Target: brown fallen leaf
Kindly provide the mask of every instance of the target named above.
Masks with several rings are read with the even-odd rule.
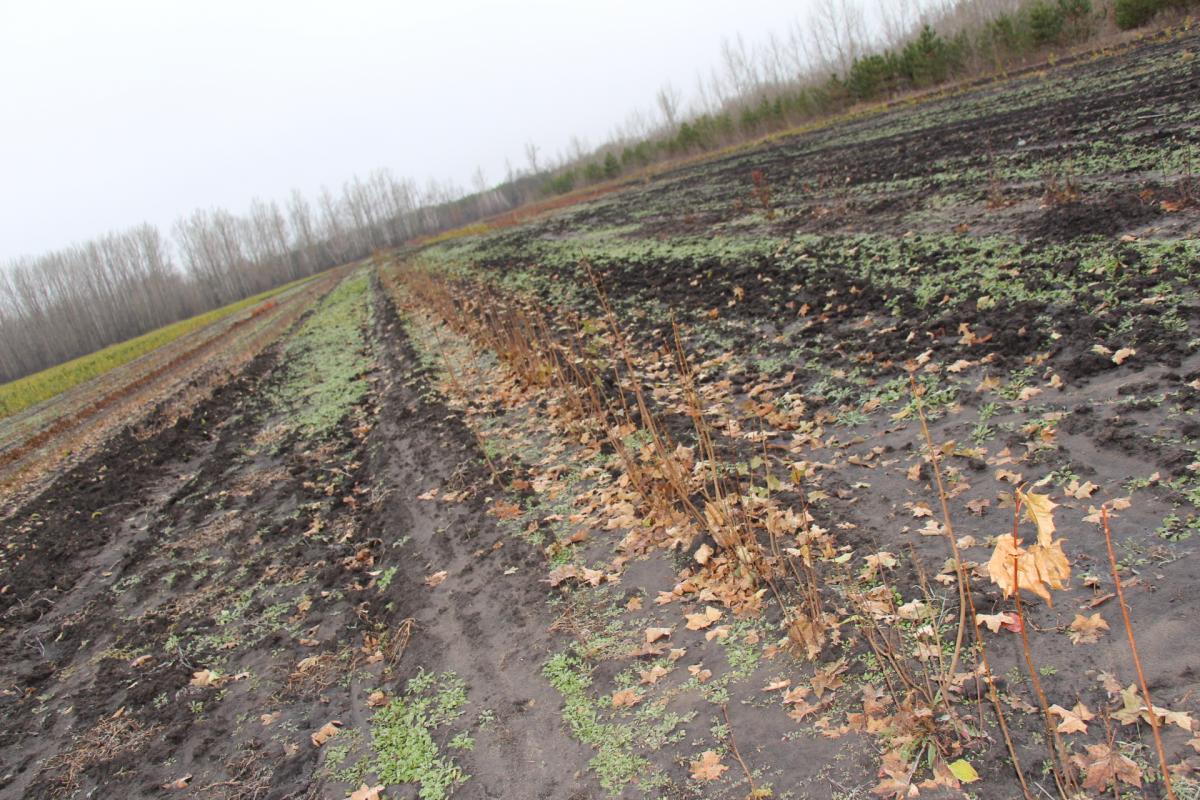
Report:
[[[1087,754],[1074,755],[1071,760],[1084,771],[1085,779],[1083,784],[1084,788],[1099,792],[1104,792],[1110,783],[1119,790],[1119,783],[1123,782],[1141,788],[1141,770],[1136,763],[1104,743],[1086,746]]]
[[[670,637],[674,629],[665,627],[652,627],[645,630],[645,643],[653,643],[663,638]]]
[[[890,569],[896,567],[899,562],[893,554],[885,551],[881,551],[864,557],[865,565],[860,574],[860,579],[864,581],[869,581],[873,580],[881,569]]]
[[[381,800],[382,796],[381,793],[386,787],[382,785],[371,787],[364,783],[358,789],[351,793],[349,800]]]
[[[1048,495],[1017,489],[1017,493],[1021,501],[1025,516],[1037,526],[1039,544],[1049,544],[1056,529],[1052,511],[1059,506],[1052,501]]]
[[[978,498],[967,502],[966,506],[969,511],[977,515],[982,516],[985,512],[987,508],[991,505],[991,501],[985,498]]]
[[[1057,704],[1050,706],[1049,711],[1051,715],[1060,716],[1063,720],[1057,727],[1058,733],[1087,733],[1087,722],[1094,719],[1094,714],[1080,701],[1073,709],[1068,710]]]
[[[1103,632],[1109,630],[1109,625],[1098,612],[1088,617],[1081,614],[1076,614],[1074,619],[1069,626],[1068,634],[1075,645],[1096,643]]]
[[[1134,348],[1124,347],[1119,349],[1112,355],[1111,359],[1115,364],[1120,365],[1138,352]]]
[[[686,626],[688,630],[701,630],[707,628],[721,618],[722,612],[714,607],[708,606],[704,611],[693,614],[685,614],[687,622]]]
[[[488,513],[502,520],[514,519],[521,516],[522,512],[519,506],[502,501],[498,501],[489,509]]]
[[[657,665],[646,671],[640,671],[639,675],[642,685],[652,685],[662,678],[669,674],[670,670],[662,666]]]
[[[715,551],[711,546],[704,542],[697,550],[693,556],[695,561],[704,566],[709,560]]]
[[[633,688],[616,691],[611,697],[611,703],[613,708],[620,708],[631,707],[638,704],[643,699],[641,694]]]
[[[341,721],[334,720],[325,724],[319,729],[311,734],[310,738],[314,746],[320,747],[325,743],[338,735],[343,724]]]
[[[702,753],[700,759],[690,762],[692,778],[696,780],[713,781],[720,779],[724,772],[728,770],[727,766],[721,763],[721,757],[714,751],[709,750]]]
[[[146,654],[137,657],[130,662],[130,667],[135,668],[143,667],[153,661],[153,655]]]
[[[189,682],[191,686],[200,687],[216,686],[224,681],[224,677],[214,670],[206,669],[194,671],[193,676]]]
[[[373,708],[377,708],[387,704],[388,700],[387,695],[381,690],[376,690],[369,695],[366,702],[369,707]]]
[[[927,502],[921,501],[911,504],[910,510],[914,518],[932,517],[933,513],[932,509]]]
[[[1019,617],[1007,612],[1003,612],[998,614],[978,614],[976,617],[977,624],[985,625],[991,632],[998,633],[1001,627],[1012,628],[1009,626],[1019,626]]]
[[[186,789],[192,780],[193,776],[190,772],[173,781],[162,784],[162,788],[166,790],[179,790]]]
[[[1065,490],[1067,495],[1076,499],[1089,499],[1099,487],[1090,481],[1080,484],[1077,480],[1073,479],[1067,486]]]
[[[424,581],[427,586],[431,588],[438,587],[447,577],[448,573],[444,570],[433,573],[426,577]]]
[[[273,712],[271,713],[265,713],[260,716],[260,722],[265,728],[273,724],[281,718],[283,712]]]

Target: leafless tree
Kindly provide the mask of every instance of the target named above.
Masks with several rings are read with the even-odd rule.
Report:
[[[669,80],[661,86],[656,94],[656,104],[662,115],[663,122],[668,131],[677,128],[677,120],[682,94]]]

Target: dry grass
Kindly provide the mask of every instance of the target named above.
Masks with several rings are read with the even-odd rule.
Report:
[[[124,754],[135,752],[143,748],[158,732],[159,726],[147,727],[124,715],[106,718],[95,725],[73,743],[71,748],[48,759],[42,767],[42,773],[47,775],[53,783],[65,793],[74,792],[80,785],[80,780],[88,770],[111,761]]]

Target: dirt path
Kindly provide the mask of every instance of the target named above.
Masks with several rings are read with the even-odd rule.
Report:
[[[422,674],[451,675],[467,694],[456,730],[475,742],[453,757],[468,781],[456,797],[572,797],[589,754],[566,737],[545,735],[557,726],[557,697],[539,674],[552,638],[543,587],[528,579],[532,549],[508,539],[483,512],[488,485],[471,435],[430,392],[388,304],[374,294],[374,307],[362,317],[370,390],[324,441],[281,432],[280,390],[288,369],[276,348],[180,423],[142,442],[126,433],[21,510],[3,532],[12,559],[0,578],[5,635],[0,646],[0,798],[90,796],[159,797],[165,784],[181,780],[196,797],[343,797],[376,758],[371,695],[403,698],[407,681]],[[318,748],[309,737],[332,719],[342,723],[337,740]],[[470,493],[465,503],[419,500],[429,488]],[[430,587],[425,578],[444,571],[444,582]]]

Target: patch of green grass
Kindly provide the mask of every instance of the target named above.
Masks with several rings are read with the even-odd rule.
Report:
[[[154,330],[135,338],[109,346],[97,351],[0,386],[0,419],[19,412],[141,357],[182,337],[264,301],[313,278],[306,278],[191,318]]]
[[[620,794],[624,786],[649,769],[649,763],[634,752],[634,728],[629,725],[602,721],[596,704],[588,693],[592,680],[589,670],[581,660],[561,652],[551,658],[544,667],[543,674],[564,699],[563,717],[575,739],[596,749],[597,753],[590,762],[590,768],[596,773],[603,789],[612,796]]]
[[[360,272],[346,279],[323,300],[317,310],[288,342],[283,357],[286,369],[282,383],[276,393],[276,401],[289,411],[290,425],[310,438],[319,438],[329,433],[368,392],[368,385],[362,376],[370,365],[364,331],[369,319],[369,278],[365,272]]]
[[[433,737],[434,731],[450,724],[463,715],[467,701],[465,684],[453,673],[434,674],[423,671],[409,681],[406,692],[375,713],[371,721],[372,745],[377,755],[373,767],[381,782],[388,784],[419,783],[418,797],[422,800],[442,800],[470,778],[452,760],[442,755]],[[451,740],[451,747],[461,743],[461,735]]]

